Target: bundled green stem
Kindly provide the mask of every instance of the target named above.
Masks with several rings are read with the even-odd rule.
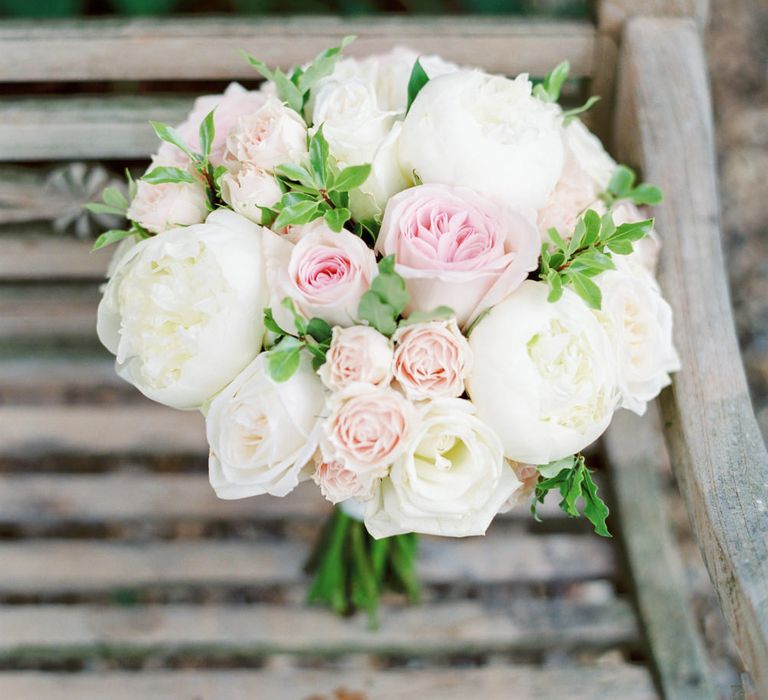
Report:
[[[417,551],[417,536],[412,533],[376,540],[369,535],[363,523],[352,518],[337,507],[323,529],[306,568],[314,577],[307,596],[308,602],[326,605],[341,615],[358,610],[365,610],[371,628],[378,628],[378,609],[381,596],[387,590],[405,593],[410,603],[419,602],[420,588],[415,571],[415,559]]]

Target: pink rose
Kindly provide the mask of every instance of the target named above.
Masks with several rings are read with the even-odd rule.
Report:
[[[521,504],[529,505],[539,478],[540,472],[535,466],[507,460],[507,462],[514,472],[521,485],[511,496],[498,512],[504,513]]]
[[[388,467],[404,450],[410,426],[416,418],[413,405],[398,392],[389,388],[379,389],[363,389],[349,393],[333,395],[328,402],[331,413],[324,423],[324,439],[321,445],[325,457],[343,462],[348,467],[375,479],[386,475]]]
[[[326,361],[319,371],[319,375],[325,386],[334,391],[338,391],[350,388],[360,384],[366,384],[378,387],[388,386],[392,379],[392,363],[393,357],[391,341],[373,328],[366,326],[354,326],[344,329],[337,326],[333,328],[332,341],[326,357]]]
[[[313,474],[313,479],[320,489],[323,496],[332,503],[336,504],[349,499],[367,500],[372,496],[374,480],[362,478],[355,470],[348,468],[342,463],[337,461],[327,461],[319,457],[316,461],[316,468]]]
[[[176,227],[202,223],[208,214],[206,191],[202,183],[166,183],[153,185],[139,179],[135,198],[131,201],[126,214],[129,219],[138,223],[152,233],[159,233]]]
[[[262,207],[272,208],[282,195],[282,191],[274,176],[248,163],[244,163],[223,175],[219,181],[222,199],[231,206],[233,210],[258,224],[262,224],[263,220]]]
[[[408,189],[392,197],[387,204],[376,248],[382,255],[396,255],[397,271],[405,278],[410,296],[409,310],[427,311],[440,305],[447,305],[454,310],[459,325],[464,326],[483,309],[498,302],[516,288],[537,265],[540,245],[536,228],[527,218],[468,188],[429,184]]]
[[[348,231],[334,232],[323,224],[303,235],[295,246],[281,238],[281,257],[289,253],[288,259],[268,260],[268,269],[275,279],[272,284],[272,305],[276,320],[285,328],[292,326],[292,318],[281,306],[281,302],[286,296],[293,299],[296,309],[307,318],[320,317],[332,325],[345,326],[354,325],[361,296],[368,290],[372,279],[377,273],[376,260],[373,251],[358,237]]]
[[[454,319],[447,321],[434,321],[404,326],[397,330],[393,338],[396,345],[394,359],[394,377],[407,396],[413,400],[427,399],[440,397],[453,398],[461,396],[464,392],[464,381],[471,370],[472,362],[472,353],[467,341],[459,329]]]
[[[212,163],[216,166],[223,164],[228,134],[237,124],[240,117],[253,113],[260,109],[267,100],[267,96],[259,91],[249,91],[236,83],[231,83],[223,94],[198,97],[195,101],[192,111],[184,122],[178,126],[177,130],[193,151],[199,151],[199,126],[210,111],[215,108],[214,118],[215,134],[210,157]],[[163,142],[158,153],[161,164],[183,166],[188,160],[181,150],[170,144]]]

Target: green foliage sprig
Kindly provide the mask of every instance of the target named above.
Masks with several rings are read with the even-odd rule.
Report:
[[[590,279],[607,270],[616,269],[611,254],[627,255],[633,251],[633,243],[643,238],[652,230],[654,219],[649,219],[615,226],[610,212],[601,217],[596,211],[589,209],[578,221],[571,240],[565,241],[554,227],[548,231],[553,247],[545,242],[542,247],[540,267],[538,273],[539,279],[546,281],[550,289],[548,300],[554,302],[561,298],[565,286],[570,286],[591,308],[601,309],[602,297],[600,288]]]
[[[136,194],[136,184],[127,168],[125,172],[128,183],[128,198],[116,187],[106,187],[102,193],[102,202],[84,204],[87,210],[99,214],[110,214],[127,218],[127,210],[130,202]],[[150,233],[136,222],[131,222],[128,229],[111,229],[99,235],[92,246],[92,252],[130,237],[135,237],[140,240],[150,237]]]
[[[354,41],[355,36],[346,36],[338,46],[330,48],[318,54],[312,62],[305,68],[299,67],[294,68],[289,75],[277,68],[272,70],[262,61],[258,60],[246,53],[247,61],[265,78],[273,82],[277,91],[278,98],[289,107],[305,118],[305,108],[307,104],[313,87],[324,77],[332,73],[337,62],[341,57],[344,48]]]
[[[659,205],[663,200],[663,194],[660,188],[648,183],[641,183],[635,186],[636,174],[632,169],[625,165],[618,165],[605,191],[599,197],[610,207],[620,200],[629,200],[638,205]]]
[[[421,90],[429,81],[429,77],[417,57],[413,67],[409,79],[407,89],[407,104],[406,113],[409,111],[414,101]]]
[[[604,537],[612,537],[606,526],[606,520],[610,511],[598,494],[598,489],[591,476],[591,471],[587,468],[584,456],[577,454],[539,468],[540,474],[531,506],[531,512],[536,520],[541,521],[536,510],[538,503],[543,503],[546,495],[550,491],[558,489],[562,497],[559,507],[570,517],[584,516],[591,522],[596,533]],[[580,498],[583,504],[580,514],[577,504]]]
[[[286,297],[281,304],[292,313],[296,333],[284,329],[275,321],[272,309],[267,307],[264,312],[265,327],[279,338],[267,355],[267,370],[273,381],[284,382],[291,378],[299,368],[302,350],[307,350],[312,356],[312,366],[316,371],[324,364],[326,354],[330,346],[332,334],[332,328],[325,320],[315,317],[307,320],[296,310],[292,300]]]
[[[358,316],[359,320],[368,324],[387,337],[393,335],[398,325],[398,320],[408,302],[409,298],[404,279],[395,272],[395,255],[390,255],[383,258],[378,264],[378,275],[372,280],[369,290],[362,295],[358,308]]]
[[[285,191],[281,199],[272,210],[266,210],[266,221],[279,229],[291,225],[305,224],[322,217],[333,231],[340,232],[351,218],[349,206],[349,192],[363,184],[371,172],[371,164],[354,165],[340,169],[331,154],[321,126],[309,140],[309,167],[295,164],[278,165],[274,172]]]
[[[558,102],[564,84],[568,77],[570,69],[570,65],[568,61],[564,61],[559,64],[538,84],[534,86],[533,91],[534,96],[545,102],[552,103]],[[563,123],[566,127],[574,118],[588,110],[601,99],[597,96],[590,96],[584,104],[578,107],[563,111]]]

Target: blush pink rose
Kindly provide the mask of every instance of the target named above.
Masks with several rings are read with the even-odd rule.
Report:
[[[334,505],[349,499],[366,500],[372,497],[375,479],[364,478],[356,471],[347,467],[341,462],[332,460],[327,461],[319,457],[316,461],[316,467],[313,477],[314,482],[318,485],[323,496]]]
[[[331,345],[326,355],[326,361],[318,373],[325,386],[334,392],[351,388],[361,384],[382,387],[388,386],[392,379],[392,370],[393,354],[391,341],[370,326],[353,326],[345,329],[337,326],[333,328]]]
[[[215,108],[214,118],[215,132],[210,159],[215,166],[223,164],[225,155],[228,133],[237,126],[239,118],[257,111],[266,103],[267,95],[260,91],[250,91],[235,83],[231,83],[223,94],[203,96],[196,99],[192,110],[184,122],[177,127],[178,132],[193,151],[199,151],[199,126],[210,111]],[[171,144],[163,143],[157,155],[158,161],[164,165],[183,166],[188,160],[184,153]]]
[[[348,231],[334,232],[322,224],[306,234],[294,246],[283,240],[283,250],[290,251],[287,261],[277,261],[275,265],[268,262],[268,268],[274,271],[276,283],[272,289],[273,307],[276,320],[292,325],[292,319],[286,316],[280,304],[286,296],[292,299],[298,311],[307,318],[316,317],[322,318],[331,325],[346,326],[354,325],[361,296],[368,290],[371,281],[377,274],[376,260],[373,251],[358,237]]]
[[[429,184],[408,189],[392,197],[387,204],[376,248],[383,255],[395,254],[398,273],[405,278],[410,296],[408,311],[428,311],[440,305],[447,305],[453,309],[460,327],[466,325],[483,309],[498,302],[515,289],[537,265],[540,245],[537,229],[528,218],[468,188]]]
[[[395,343],[394,366],[394,377],[409,399],[418,400],[441,397],[454,398],[461,396],[464,392],[464,381],[470,372],[472,365],[472,353],[467,341],[459,329],[454,319],[446,321],[433,321],[405,326],[398,329],[393,337]]]
[[[504,513],[521,504],[529,505],[534,493],[535,487],[538,482],[540,472],[535,466],[517,462],[506,460],[514,472],[521,485],[511,496],[501,508],[499,512]]]
[[[139,179],[136,194],[129,206],[126,214],[129,219],[138,223],[152,233],[159,233],[176,227],[202,223],[209,213],[205,188],[201,183],[164,183],[154,185]]]
[[[330,414],[324,423],[324,437],[321,443],[323,454],[327,459],[337,460],[370,478],[385,477],[389,466],[405,449],[409,430],[416,416],[414,406],[398,392],[392,389],[364,389],[332,395],[328,402]]]

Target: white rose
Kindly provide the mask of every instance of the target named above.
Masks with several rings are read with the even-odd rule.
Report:
[[[231,206],[233,210],[258,224],[263,223],[262,207],[272,208],[282,195],[282,191],[273,175],[250,164],[244,163],[238,167],[222,176],[220,180],[221,195],[225,202]]]
[[[271,170],[279,165],[287,163],[299,163],[307,158],[307,139],[306,126],[301,116],[274,97],[269,96],[265,104],[254,113],[240,117],[237,126],[228,134],[226,162],[238,161],[247,163],[264,170]]]
[[[393,350],[391,341],[370,326],[353,326],[345,329],[337,326],[333,328],[331,344],[326,356],[326,360],[319,371],[319,375],[326,387],[334,391],[352,388],[359,384],[367,384],[379,387],[388,386],[392,379]]]
[[[483,534],[501,507],[521,485],[513,470],[504,459],[501,441],[491,428],[476,417],[472,403],[461,399],[440,399],[426,404],[412,432],[408,447],[403,455],[393,463],[389,476],[382,480],[365,513],[365,524],[372,537],[379,538],[409,532],[458,537]]]
[[[188,409],[199,407],[228,383],[260,352],[264,333],[263,312],[267,297],[262,246],[263,229],[229,210],[218,210],[209,216],[206,223],[173,230],[138,243],[122,258],[108,283],[98,310],[97,332],[101,341],[116,357],[117,373],[150,398],[175,408]]]
[[[462,70],[429,81],[419,93],[404,121],[399,142],[399,151],[402,169],[407,173],[414,171],[423,182],[465,186],[497,199],[512,207],[536,209],[544,204],[559,178],[563,167],[564,151],[559,107],[545,103],[531,95],[532,85],[525,74],[513,80],[476,71]]]
[[[187,226],[203,222],[208,214],[208,208],[206,191],[202,183],[166,183],[153,185],[139,179],[137,183],[137,191],[126,212],[127,218],[138,223],[152,233],[160,233],[179,226]]]
[[[603,298],[601,311],[596,312],[598,317],[607,327],[617,355],[619,389],[621,396],[621,406],[641,415],[645,412],[647,402],[653,400],[663,388],[671,383],[670,373],[680,371],[680,361],[673,344],[672,333],[672,310],[662,296],[659,287],[648,272],[641,268],[624,266],[614,271],[608,271],[595,278],[601,289]]]
[[[322,385],[305,357],[296,373],[288,381],[278,382],[271,379],[266,371],[267,355],[262,353],[219,394],[211,402],[206,418],[207,437],[210,445],[209,476],[211,484],[220,498],[237,499],[266,493],[276,496],[285,496],[299,483],[301,472],[316,451],[319,434],[319,417],[324,404],[324,393]]]
[[[505,454],[510,460],[530,464],[545,464],[578,452],[600,436],[608,426],[618,400],[616,363],[608,334],[584,301],[567,288],[561,299],[553,304],[547,301],[548,291],[547,284],[527,280],[477,324],[469,339],[474,356],[474,369],[467,381],[467,390],[481,417],[501,436]]]

